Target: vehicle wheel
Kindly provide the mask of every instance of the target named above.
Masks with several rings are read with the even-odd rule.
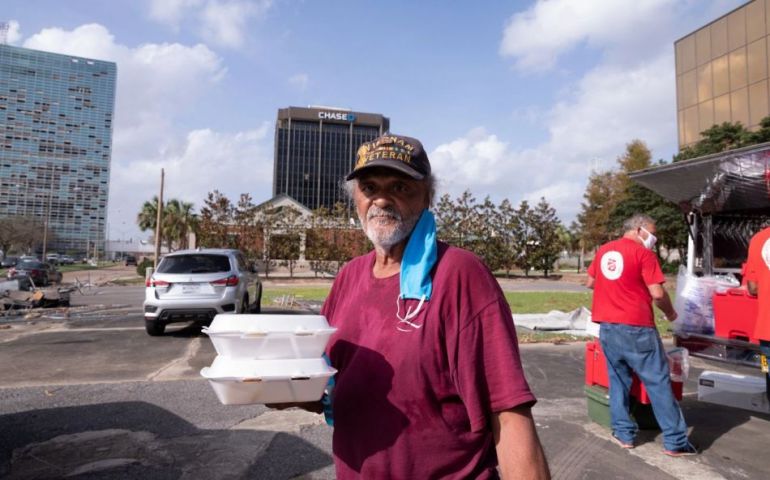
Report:
[[[240,311],[237,313],[246,314],[244,313],[249,313],[249,298],[247,293],[243,298],[241,305]]]
[[[164,334],[165,328],[165,324],[158,322],[145,320],[146,332],[151,336],[159,336]]]
[[[262,290],[262,286],[260,285],[256,295],[255,302],[253,306],[251,312],[257,314],[261,313],[261,308]]]

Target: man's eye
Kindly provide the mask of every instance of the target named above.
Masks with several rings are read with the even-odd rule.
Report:
[[[394,186],[394,191],[398,193],[405,193],[409,191],[409,187],[408,185],[403,183],[399,183]]]

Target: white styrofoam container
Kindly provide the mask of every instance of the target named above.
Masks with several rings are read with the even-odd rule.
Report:
[[[764,413],[770,413],[770,406],[766,394],[766,383],[765,378],[710,371],[703,371],[699,377],[698,386],[698,400],[701,401],[734,407]]]
[[[248,360],[217,356],[211,366],[201,369],[201,375],[209,381],[221,403],[227,405],[276,403],[317,401],[322,397],[329,378],[335,374],[336,370],[328,365],[324,358],[304,359],[262,360]]]
[[[274,359],[312,358],[321,356],[331,336],[337,330],[329,326],[324,316],[316,315],[300,315],[218,314],[209,327],[204,327],[203,332],[210,337],[218,354],[238,358],[269,360]]]

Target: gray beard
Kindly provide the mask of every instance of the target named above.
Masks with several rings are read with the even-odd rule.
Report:
[[[389,249],[403,241],[409,236],[419,219],[419,215],[409,218],[403,219],[401,215],[394,209],[390,207],[383,209],[373,205],[367,212],[366,223],[362,218],[361,220],[365,234],[377,249]],[[369,220],[378,216],[386,216],[396,221],[396,225],[388,230],[381,229],[369,224]]]

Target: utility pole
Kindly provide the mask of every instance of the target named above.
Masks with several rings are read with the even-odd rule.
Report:
[[[161,226],[162,220],[163,201],[164,179],[164,169],[161,169],[161,176],[160,191],[158,199],[156,223],[155,242],[155,247],[153,267],[153,272],[157,269],[160,253],[161,238],[162,232]]]

